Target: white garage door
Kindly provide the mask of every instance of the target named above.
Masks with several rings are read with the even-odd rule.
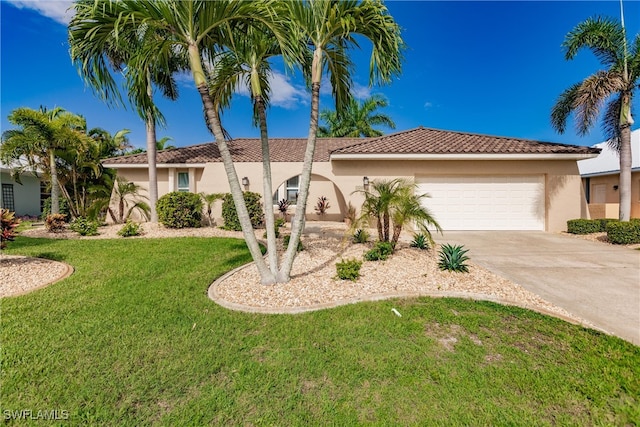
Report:
[[[417,177],[418,192],[427,193],[432,197],[423,199],[423,203],[431,212],[444,230],[544,230],[545,203],[544,188],[544,180],[542,175],[534,176],[455,176]]]

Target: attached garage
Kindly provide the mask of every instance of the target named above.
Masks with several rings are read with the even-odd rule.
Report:
[[[416,177],[417,190],[420,194],[427,193],[431,197],[424,200],[424,204],[430,210],[444,230],[545,230],[545,195],[543,175],[511,176],[430,176]]]

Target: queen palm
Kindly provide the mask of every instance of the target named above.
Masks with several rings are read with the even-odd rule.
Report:
[[[365,99],[362,103],[352,98],[344,112],[340,113],[330,110],[323,110],[320,114],[320,118],[328,125],[319,127],[318,137],[374,137],[383,135],[383,132],[373,127],[376,126],[384,126],[393,129],[396,127],[392,119],[388,116],[377,111],[378,109],[388,106],[388,101],[380,95],[377,94]]]
[[[560,95],[552,110],[551,123],[560,134],[565,131],[568,118],[571,113],[575,113],[576,127],[577,133],[581,135],[587,134],[598,118],[602,107],[605,103],[602,126],[609,144],[619,151],[620,165],[620,181],[619,186],[620,194],[619,219],[625,221],[630,220],[631,206],[631,126],[633,122],[631,111],[633,94],[640,84],[640,34],[636,35],[635,39],[628,48],[624,27],[619,22],[609,18],[591,18],[579,24],[567,35],[563,44],[566,60],[573,59],[581,48],[589,48],[606,68],[593,74],[582,81],[571,86]]]
[[[65,151],[86,143],[88,138],[84,133],[78,130],[84,123],[84,119],[59,107],[49,110],[43,107],[38,110],[22,107],[12,111],[8,118],[8,122],[21,128],[4,131],[2,138],[3,142],[0,148],[0,157],[5,163],[15,166],[16,176],[22,171],[28,168],[34,171],[44,172],[50,178],[51,192],[51,213],[59,213],[60,184],[58,170],[58,162],[60,162],[60,155]]]

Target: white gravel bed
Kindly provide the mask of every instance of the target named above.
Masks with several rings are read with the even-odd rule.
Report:
[[[291,280],[288,284],[261,285],[256,268],[252,263],[227,274],[212,285],[208,293],[216,302],[229,308],[261,312],[292,312],[307,311],[360,301],[409,296],[453,296],[489,300],[523,307],[554,315],[575,323],[587,324],[581,319],[550,303],[510,281],[498,276],[471,262],[469,274],[444,272],[437,268],[437,250],[423,251],[408,247],[409,236],[405,235],[394,255],[386,261],[363,262],[360,278],[355,282],[336,279],[336,263],[342,259],[355,258],[360,259],[369,246],[352,244],[345,236],[345,225],[341,223],[321,222],[308,222],[303,237],[305,250],[299,253],[294,263]],[[44,286],[70,274],[65,264],[47,260],[2,255],[0,259],[0,296],[21,294]],[[242,237],[241,233],[210,227],[183,229],[169,229],[157,224],[142,223],[143,235],[127,239],[158,237]],[[22,231],[22,235],[33,237],[77,239],[122,239],[116,233],[123,225],[112,225],[99,228],[99,236],[83,237],[69,230],[59,233],[49,233],[42,227]],[[265,230],[256,230],[256,235],[261,238]]]

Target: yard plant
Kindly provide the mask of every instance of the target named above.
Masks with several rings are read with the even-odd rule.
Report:
[[[443,244],[439,252],[439,260],[438,265],[440,269],[455,272],[463,272],[465,273],[469,271],[468,267],[466,263],[469,259],[465,254],[469,251],[460,245]]]
[[[523,309],[470,300],[417,298],[362,303],[295,315],[245,313],[222,308],[207,298],[206,289],[216,277],[251,260],[243,240],[198,238],[85,240],[34,239],[18,236],[6,253],[64,260],[75,268],[67,279],[21,297],[3,298],[0,325],[2,380],[0,395],[4,410],[18,411],[24,408],[60,408],[69,412],[68,425],[361,425],[633,425],[640,417],[640,348],[620,339]],[[403,314],[395,317],[392,307]]]
[[[363,262],[356,259],[350,259],[344,260],[343,258],[340,262],[336,263],[337,278],[344,280],[356,281],[360,276],[360,270]]]
[[[176,192],[166,194],[159,198],[157,205],[157,211],[159,222],[167,227],[174,228],[179,228],[200,227],[201,223],[203,202],[198,194],[187,192]]]

